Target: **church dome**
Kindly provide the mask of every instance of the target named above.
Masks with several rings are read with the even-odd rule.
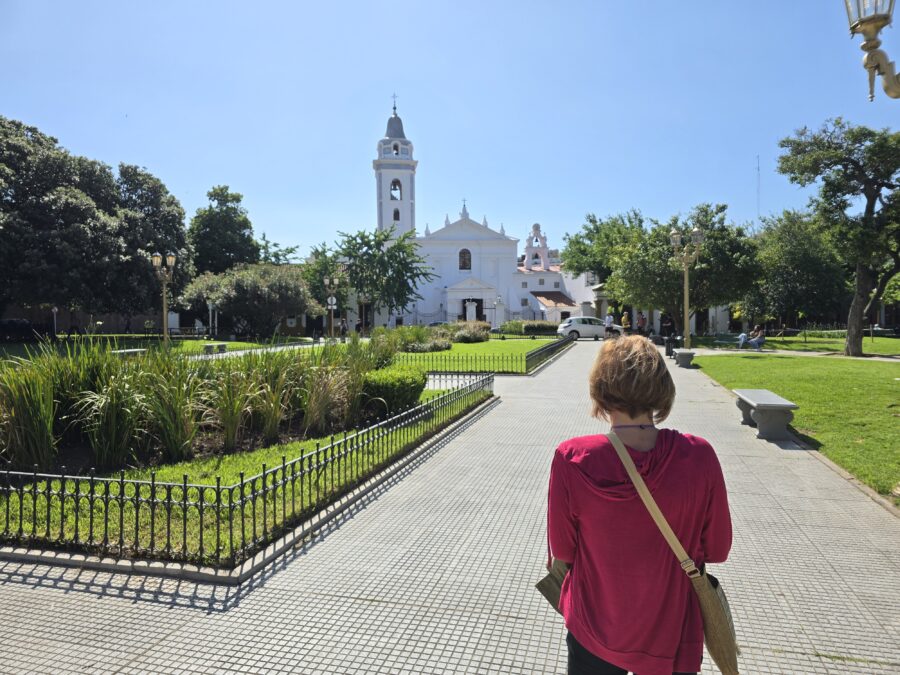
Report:
[[[385,137],[392,139],[406,139],[401,118],[396,113],[396,107],[392,116],[388,119]]]

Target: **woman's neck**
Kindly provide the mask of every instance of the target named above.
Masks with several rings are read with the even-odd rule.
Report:
[[[649,451],[655,446],[658,430],[649,414],[644,414],[632,417],[626,413],[618,412],[610,412],[609,419],[612,430],[620,437],[625,444],[639,451]]]

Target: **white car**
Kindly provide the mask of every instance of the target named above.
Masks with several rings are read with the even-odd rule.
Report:
[[[607,336],[604,321],[600,319],[592,317],[572,317],[567,319],[558,326],[557,333],[562,337],[571,336],[577,339],[584,337],[588,337],[592,338],[596,336],[602,338]],[[622,334],[622,327],[614,324],[610,332],[610,336]]]

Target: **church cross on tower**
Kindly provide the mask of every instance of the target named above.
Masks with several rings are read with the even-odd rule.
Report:
[[[393,102],[393,111],[396,116],[396,101],[398,97],[397,96],[395,92],[392,96]]]

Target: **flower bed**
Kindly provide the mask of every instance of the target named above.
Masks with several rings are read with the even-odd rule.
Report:
[[[241,471],[236,482],[223,482],[220,476],[205,484],[184,473],[181,481],[162,481],[153,470],[115,476],[71,476],[9,471],[0,473],[0,541],[18,546],[55,548],[122,557],[183,561],[232,568],[305,519],[327,506],[492,395],[494,378],[488,374],[362,430],[341,435],[290,460],[285,454],[275,466],[262,465],[258,474],[247,477]]]

